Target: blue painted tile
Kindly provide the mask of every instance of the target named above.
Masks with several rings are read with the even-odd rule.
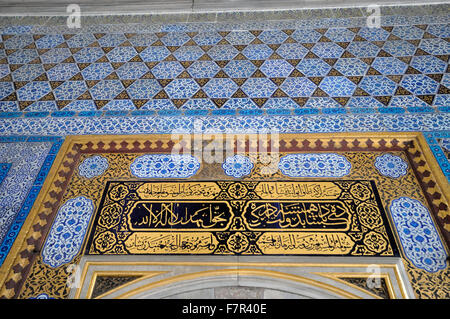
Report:
[[[58,152],[64,141],[64,139],[60,139],[60,140],[54,142],[50,150],[49,151],[48,155],[56,155]]]
[[[178,78],[180,79],[175,79],[168,84],[165,88],[165,90],[169,97],[173,99],[187,99],[192,97],[200,88],[196,81],[192,79],[184,78]],[[228,90],[224,92],[215,91],[216,93],[214,96],[226,94],[227,91],[229,95],[229,91],[230,87],[222,86],[223,88],[227,88]],[[223,82],[230,79],[213,79],[218,84],[219,80],[223,80]],[[204,87],[205,90],[208,90],[207,87]],[[149,88],[144,88],[147,90]]]
[[[158,110],[158,115],[163,116],[179,116],[183,114],[184,113],[180,110]]]
[[[232,79],[226,78],[212,78],[207,84],[203,86],[203,91],[211,98],[231,98],[234,93],[236,92],[239,87]]]
[[[48,116],[51,113],[43,111],[41,112],[25,112],[24,115],[25,117],[34,118],[39,118]]]
[[[171,79],[177,77],[180,73],[184,71],[184,67],[177,61],[163,61],[154,66],[151,70],[152,74],[158,79]]]
[[[412,44],[406,41],[401,40],[399,41],[386,41],[383,47],[383,51],[384,50],[393,56],[397,57],[400,56],[413,56],[417,48]]]
[[[106,111],[102,114],[105,116],[124,116],[128,115],[129,112],[125,110],[126,111],[118,110],[108,110],[110,111]]]
[[[251,99],[247,98],[230,98],[222,107],[222,109],[254,109],[259,108]]]
[[[27,137],[25,136],[0,136],[0,142],[3,143],[7,143],[22,142],[26,141]]]
[[[369,67],[370,66],[359,59],[355,58],[340,58],[342,59],[338,59],[336,63],[334,64],[334,68],[340,72],[342,74],[346,76],[361,76],[365,75]]]
[[[225,73],[229,76],[233,78],[246,78],[251,76],[257,69],[257,67],[251,62],[247,60],[231,60],[223,69]],[[218,65],[214,63],[216,66]]]
[[[245,48],[242,52],[242,54],[251,60],[263,60],[267,59],[272,55],[274,51],[268,46],[264,44],[252,44],[245,47]],[[211,50],[207,52],[209,53]]]
[[[365,91],[374,96],[380,96],[393,95],[395,91],[397,86],[395,82],[386,77],[382,76],[367,76],[362,79],[359,85]]]
[[[28,142],[51,142],[55,143],[61,141],[61,137],[55,136],[30,136],[25,140]]]
[[[15,118],[20,117],[22,116],[22,112],[0,112],[0,118]]]
[[[280,45],[276,51],[276,53],[285,59],[303,59],[306,55],[308,53],[308,49],[307,49],[299,43],[284,43]]]
[[[153,99],[151,100],[150,100],[144,105],[139,109],[142,110],[149,110],[168,109],[176,109],[175,105],[173,103],[170,99]],[[197,106],[197,105],[196,101],[194,102],[194,100],[198,100],[199,99],[191,99],[186,102],[183,106],[183,107],[187,105],[189,102],[193,103]],[[207,100],[207,101],[212,103],[212,102],[206,99],[201,99],[203,100]]]
[[[132,47],[116,47],[105,55],[108,57],[109,62],[127,62],[136,56],[137,56],[137,51]]]
[[[11,167],[12,163],[0,163],[0,186],[1,184],[7,175],[9,170]]]
[[[320,59],[303,59],[298,63],[296,67],[300,72],[306,76],[326,76],[331,69],[331,66],[327,63]]]
[[[344,50],[342,47],[332,42],[318,42],[311,50],[311,51],[321,58],[331,58],[335,59],[340,57],[343,54]]]
[[[327,77],[323,79],[319,86],[322,90],[326,92],[330,96],[336,97],[347,96],[351,96],[356,89],[356,85],[351,81],[345,77],[341,76],[334,76],[332,77]]]
[[[372,108],[351,108],[348,110],[352,113],[358,114],[365,113],[376,113],[376,110]]]
[[[421,113],[432,112],[436,112],[434,111],[436,110],[431,107],[408,107],[407,110],[412,113]]]
[[[136,116],[151,116],[155,115],[155,111],[153,110],[145,110],[139,109],[141,110],[137,110],[131,111],[131,115]]]
[[[88,66],[88,67],[84,68],[81,72],[85,80],[102,80],[105,78],[114,71],[114,69],[110,63],[93,63]]]
[[[24,86],[17,90],[17,94],[19,101],[32,101],[40,99],[51,91],[51,88],[48,82],[44,81],[38,81],[34,82],[29,82]]]
[[[437,93],[439,85],[438,83],[429,77],[421,74],[412,74],[410,75],[405,75],[400,83],[401,85],[412,93],[418,95],[422,95],[433,94]]]
[[[396,107],[385,107],[381,108],[378,108],[378,110],[380,113],[397,114],[401,113],[405,113],[405,109],[404,108]]]
[[[411,62],[410,65],[414,68],[425,74],[440,73],[445,73],[446,70],[448,66],[449,65],[442,60],[434,56],[429,55],[425,55],[423,56],[417,56],[413,57]]]
[[[347,113],[347,110],[344,108],[323,108],[322,111],[322,113],[327,114],[343,114]]]
[[[193,37],[193,39],[197,44],[201,46],[205,45],[214,45],[218,43],[222,38],[222,36],[218,33],[214,31],[203,31],[205,32],[200,32]]]
[[[79,51],[74,54],[73,53],[73,57],[77,63],[93,63],[100,59],[103,55],[104,57],[104,52],[101,48],[97,47],[87,47],[83,48]]]
[[[25,64],[30,62],[34,60],[39,57],[39,55],[35,49],[20,49],[7,56],[7,58],[9,63],[12,64]],[[40,57],[43,63],[59,63],[57,62],[48,62],[46,61],[48,57],[49,53],[48,52]]]
[[[264,114],[264,110],[258,109],[242,109],[238,110],[238,112],[239,115],[244,115],[251,116],[260,115]]]
[[[110,100],[115,98],[120,93],[125,89],[120,80],[103,80],[99,82],[96,85],[90,89],[90,93],[93,99],[96,100]]]
[[[292,110],[288,109],[267,109],[266,112],[269,115],[290,115],[292,112]]]
[[[450,112],[450,106],[446,106],[442,107],[438,107],[438,110],[441,112]]]
[[[319,113],[319,109],[309,108],[297,108],[299,109],[294,109],[293,111],[295,115],[301,115],[318,114]]]
[[[408,67],[409,66],[405,63],[393,57],[377,57],[372,64],[372,67],[384,75],[404,74],[404,73]]]
[[[280,60],[276,59],[278,60],[266,60],[260,68],[261,71],[268,77],[274,78],[277,77],[288,77],[294,69],[294,68],[291,64],[284,60]]]
[[[304,77],[300,77],[296,78],[288,78],[284,81],[280,87],[287,94],[292,97],[307,97],[311,95],[317,87],[313,82],[308,79]]]
[[[72,111],[55,111],[51,113],[52,118],[53,117],[71,117],[76,115],[76,112]]]
[[[47,76],[50,81],[66,81],[70,79],[74,76],[80,71],[76,63],[63,63],[59,64],[52,68],[47,71]]]
[[[423,30],[417,27],[410,25],[398,25],[400,26],[395,26],[392,31],[392,34],[402,39],[407,40],[411,40],[422,39],[424,32]]]
[[[77,116],[86,117],[100,116],[104,113],[101,111],[81,111],[77,114],[79,115]]]
[[[236,115],[236,110],[230,109],[214,109],[216,110],[212,110],[211,113],[213,115]]]
[[[208,115],[210,111],[206,109],[189,109],[184,111],[184,115],[189,116],[204,116]]]
[[[173,51],[173,56],[179,61],[195,61],[205,54],[205,52],[198,46],[182,46],[174,52]]]
[[[14,81],[31,81],[37,78],[45,72],[44,67],[40,64],[26,64],[21,67],[13,72],[12,71],[12,76]]]
[[[49,154],[46,158],[34,182],[34,185],[38,186],[43,184],[48,173],[56,156],[56,154]]]

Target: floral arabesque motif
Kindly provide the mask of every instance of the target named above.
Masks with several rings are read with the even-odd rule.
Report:
[[[398,178],[407,174],[407,170],[408,166],[407,164],[401,157],[390,154],[383,154],[383,155],[376,157],[374,165],[376,167],[380,174],[389,177],[394,178]]]
[[[200,164],[197,158],[191,155],[183,154],[184,155],[158,154],[153,154],[149,155],[143,155],[136,158],[130,166],[131,172],[134,176],[142,178],[187,178],[195,175],[200,167]]]
[[[222,167],[226,175],[231,176],[236,178],[240,178],[244,176],[249,175],[254,166],[252,162],[247,156],[239,155],[235,155],[230,157],[227,157],[225,161],[222,165]]]
[[[345,156],[333,153],[323,153],[321,154],[307,153],[305,154],[290,154],[282,157],[279,162],[278,166],[282,173],[283,174],[292,177],[340,177],[350,174],[351,164],[345,157]]]
[[[406,197],[401,197],[392,201],[390,208],[402,246],[407,258],[417,267],[425,270],[429,272],[436,272],[446,268],[446,253],[430,215],[428,210],[420,201]]]
[[[97,155],[93,156],[85,159],[79,166],[78,171],[79,169],[79,175],[86,178],[92,178],[100,175],[104,173],[107,168],[109,167],[108,160],[104,157]]]
[[[92,214],[94,210],[94,205],[92,200],[82,196],[69,199],[60,207],[47,239],[42,250],[43,263],[55,268],[71,261],[78,253],[80,249]]]

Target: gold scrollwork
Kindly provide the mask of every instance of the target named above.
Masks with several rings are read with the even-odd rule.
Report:
[[[365,185],[361,183],[359,183],[352,185],[350,188],[350,193],[357,199],[361,201],[365,201],[371,198],[373,194],[370,188]]]
[[[109,197],[114,201],[118,201],[124,198],[125,198],[126,195],[128,195],[129,191],[127,186],[122,184],[121,184],[114,186],[109,192]]]
[[[243,234],[239,232],[233,234],[231,234],[227,241],[227,247],[232,251],[236,253],[240,253],[244,251],[248,248],[249,244],[249,241],[247,237]]]
[[[228,194],[233,197],[233,198],[238,199],[244,198],[247,194],[248,192],[248,188],[242,183],[232,183],[228,188]]]
[[[121,215],[123,210],[121,206],[118,203],[114,203],[110,205],[103,208],[99,217],[98,224],[103,227],[109,229],[117,225],[120,221]]]
[[[366,246],[368,248],[372,251],[376,253],[380,253],[387,249],[388,244],[385,238],[380,234],[376,232],[372,231],[365,235],[363,242]]]
[[[97,250],[103,253],[109,250],[115,245],[117,241],[115,235],[110,231],[106,231],[104,232],[99,234],[94,241],[95,247]]]
[[[359,217],[361,224],[370,229],[374,229],[382,225],[383,223],[380,212],[377,206],[367,203],[364,203],[364,202],[357,206],[357,213]]]

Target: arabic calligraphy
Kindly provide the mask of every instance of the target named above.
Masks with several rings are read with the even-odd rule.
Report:
[[[280,201],[276,202],[258,201],[249,201],[244,209],[244,215],[250,229],[305,228],[309,229],[313,228],[317,229],[336,230],[347,230],[351,222],[351,215],[347,208],[342,202],[332,201],[323,202],[299,201]]]
[[[150,183],[145,183],[138,187],[137,194],[143,199],[214,199],[220,192],[220,188],[215,182],[201,182],[193,183],[195,182],[173,183],[162,183],[148,182]]]
[[[91,229],[86,247],[86,254],[196,254],[241,255],[273,254],[292,255],[316,255],[392,256],[399,254],[374,182],[361,180],[277,181],[192,181],[108,181]]]
[[[218,243],[212,233],[194,234],[178,232],[172,233],[151,233],[135,232],[125,242],[125,246],[129,252],[134,254],[151,253],[157,253],[161,254],[168,253],[186,253],[209,254],[213,252],[216,248]]]
[[[270,254],[284,252],[284,253],[307,254],[313,253],[316,254],[348,254],[354,246],[354,241],[349,236],[344,233],[329,233],[306,232],[300,233],[292,232],[286,233],[266,232],[259,238],[258,243],[260,248],[264,254]]]
[[[138,201],[132,207],[128,216],[128,222],[130,230],[170,230],[175,227],[178,229],[194,229],[199,230],[206,229],[225,230],[231,219],[232,213],[231,208],[227,202],[221,202],[217,201],[211,202],[158,202]]]
[[[340,188],[336,184],[329,182],[260,182],[255,190],[259,194],[261,198],[268,199],[288,199],[305,198],[309,199],[313,198],[322,199],[336,199],[342,192]]]

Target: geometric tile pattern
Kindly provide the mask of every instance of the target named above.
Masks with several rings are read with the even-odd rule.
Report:
[[[373,29],[362,26],[355,27],[301,28],[249,29],[236,31],[232,29],[185,31],[181,27],[161,32],[97,32],[45,34],[18,34],[4,29],[0,44],[0,111],[63,111],[193,109],[294,109],[309,108],[329,114],[358,112],[361,108],[383,113],[428,112],[447,111],[450,85],[446,76],[450,50],[447,24],[411,23],[407,25],[387,25]],[[284,103],[276,103],[273,99],[279,99]]]
[[[427,161],[429,151],[422,143],[422,135],[385,133],[371,135],[367,134],[360,138],[355,134],[337,134],[331,138],[328,134],[306,139],[303,135],[296,139],[291,135],[281,136],[280,153],[289,155],[307,154],[307,161],[296,161],[301,164],[316,164],[320,154],[325,155],[330,154],[338,160],[337,152],[343,155],[340,162],[352,164],[340,166],[350,180],[363,177],[373,178],[380,185],[378,199],[387,208],[401,216],[396,220],[397,233],[402,232],[411,238],[401,237],[405,266],[415,288],[422,283],[421,278],[427,282],[439,282],[449,273],[441,270],[449,269],[445,265],[445,252],[435,229],[427,226],[434,226],[430,216],[423,217],[432,213],[444,239],[448,242],[448,222],[443,216],[447,215],[447,196],[442,194],[445,189],[438,178],[434,176],[434,169]],[[50,198],[56,199],[56,205],[43,205],[41,213],[34,211],[32,225],[39,222],[42,227],[37,227],[36,234],[46,234],[48,230],[58,232],[58,226],[49,222],[60,213],[74,214],[68,207],[81,199],[77,196],[82,195],[92,199],[99,198],[105,180],[110,180],[115,171],[119,176],[134,179],[136,174],[130,169],[130,163],[137,163],[136,159],[145,156],[162,154],[168,158],[174,144],[168,142],[168,138],[162,141],[150,142],[145,135],[127,137],[122,136],[74,137],[72,142],[65,145],[64,155],[58,158],[64,165],[59,165],[45,194],[44,202],[54,203]],[[65,297],[64,288],[59,292],[49,285],[42,292],[42,283],[34,281],[34,275],[41,271],[45,260],[31,251],[27,253],[28,246],[41,247],[45,242],[30,238],[29,244],[24,244],[16,261],[29,260],[34,265],[29,268],[18,266],[10,272],[4,293],[11,297],[23,291],[23,296],[31,294],[35,296],[39,293],[52,291],[51,296]],[[377,155],[395,153],[408,163],[410,168],[407,172],[408,178],[394,179],[378,174],[373,164]],[[107,158],[111,167],[101,181],[97,180],[97,187],[89,188],[93,181],[79,176],[75,173],[83,158],[89,158],[94,154],[100,154]],[[413,204],[413,209],[402,202],[398,208],[393,201],[399,198],[407,198],[406,202],[410,204],[409,198],[420,205]],[[14,274],[22,274],[22,278],[28,278],[26,283],[16,287]],[[364,202],[367,194],[363,188],[353,190]],[[60,270],[44,267],[48,278],[53,278],[49,274],[57,274]],[[256,167],[251,173],[254,178],[259,179],[259,163],[254,163]],[[201,174],[210,173],[212,167],[202,166]],[[416,232],[415,222],[424,225],[422,229],[423,233]],[[370,225],[370,209],[362,212],[367,214],[366,225]],[[356,154],[358,151],[367,152],[367,158],[362,158]],[[271,177],[278,182],[282,172],[277,172]],[[126,164],[121,160],[114,161],[120,154],[127,159]],[[369,227],[378,230],[379,224],[375,223]],[[249,148],[257,148],[249,143],[242,143]],[[293,171],[304,170],[297,164]],[[424,216],[407,216],[423,212]],[[73,184],[66,183],[69,178],[75,180]],[[47,221],[42,220],[44,215],[51,216]],[[74,193],[76,188],[75,183],[81,192]],[[316,168],[325,166],[317,163]],[[69,223],[64,227],[71,229]],[[332,172],[342,173],[338,169]],[[420,249],[432,249],[427,252]],[[424,292],[417,292],[421,297]],[[69,217],[64,222],[69,222]],[[420,207],[426,207],[425,211]],[[64,236],[64,232],[59,233]]]

